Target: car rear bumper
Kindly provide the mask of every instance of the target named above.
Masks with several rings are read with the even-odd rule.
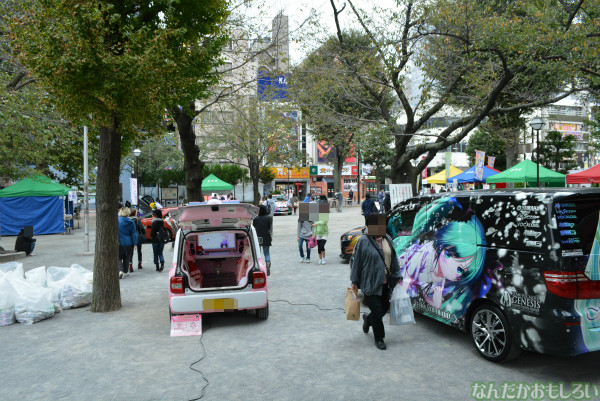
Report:
[[[265,307],[267,304],[267,291],[237,290],[229,292],[207,293],[198,293],[190,290],[186,290],[186,294],[182,296],[172,296],[170,300],[171,312],[175,314],[186,313],[204,313],[221,312],[225,310],[231,310],[256,309]],[[224,300],[228,300],[224,302],[225,309],[220,309],[218,304],[222,301],[208,301],[216,306],[214,308],[205,310],[205,300]],[[231,308],[234,303],[237,307]]]

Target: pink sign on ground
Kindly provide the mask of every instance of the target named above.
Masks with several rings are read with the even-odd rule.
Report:
[[[171,329],[170,336],[185,336],[202,335],[202,317],[199,313],[195,315],[180,315],[171,317]]]

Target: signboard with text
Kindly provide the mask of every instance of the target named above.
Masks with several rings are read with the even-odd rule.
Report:
[[[308,179],[310,176],[309,168],[307,167],[298,168],[276,167],[271,167],[271,169],[275,174],[277,179]]]
[[[389,184],[390,199],[392,207],[397,204],[413,196],[412,189],[412,184]]]
[[[327,176],[333,176],[333,167],[326,165],[319,165],[315,166],[310,166],[310,175]],[[358,175],[358,166],[354,165],[345,165],[342,167],[342,171],[341,175],[345,176],[352,175]]]

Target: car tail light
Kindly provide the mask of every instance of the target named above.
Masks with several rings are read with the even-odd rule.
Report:
[[[265,287],[266,283],[266,275],[263,271],[259,271],[257,272],[253,272],[252,280],[253,284],[253,288],[261,288]]]
[[[170,283],[171,293],[176,294],[183,294],[184,292],[183,276],[174,276],[170,279]]]
[[[544,274],[545,281],[547,289],[552,293],[561,297],[571,299],[591,299],[600,298],[600,281],[595,281],[591,280],[582,272],[545,271]]]

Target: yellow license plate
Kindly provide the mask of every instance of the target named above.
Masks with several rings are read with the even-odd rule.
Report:
[[[238,310],[238,300],[231,298],[227,298],[223,299],[203,299],[203,307],[204,311],[217,311]]]

